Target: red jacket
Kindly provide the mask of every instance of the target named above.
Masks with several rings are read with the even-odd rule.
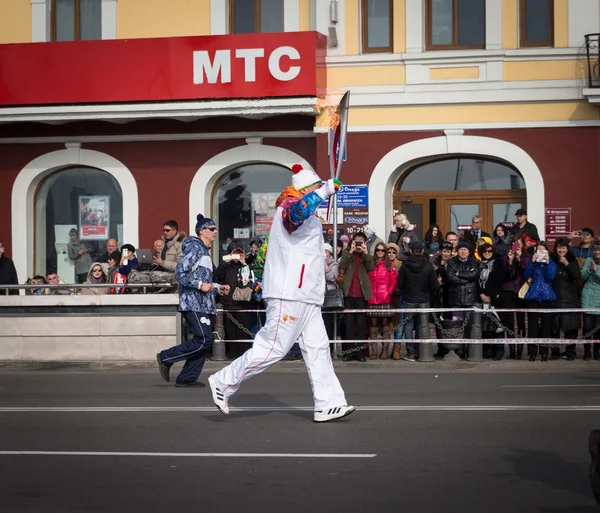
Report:
[[[378,263],[375,264],[375,269],[369,273],[372,286],[372,296],[368,303],[369,305],[384,304],[391,303],[393,294],[395,292],[397,280],[397,272],[393,264],[390,271],[386,267],[385,259],[381,259]]]

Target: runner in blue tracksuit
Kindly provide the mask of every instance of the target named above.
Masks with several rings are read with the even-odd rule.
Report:
[[[215,293],[229,294],[229,286],[212,283],[213,265],[209,252],[210,247],[216,238],[217,228],[212,219],[206,218],[199,213],[195,230],[198,237],[187,237],[182,244],[182,255],[175,272],[175,277],[179,283],[179,310],[183,313],[193,337],[183,344],[174,346],[157,354],[157,361],[160,373],[165,381],[170,381],[169,371],[172,364],[185,359],[185,365],[176,379],[176,387],[206,386],[197,381],[203,367],[206,355],[212,344],[211,316],[216,314]]]

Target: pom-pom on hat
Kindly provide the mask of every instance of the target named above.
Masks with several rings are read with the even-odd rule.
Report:
[[[305,169],[300,164],[296,164],[292,166],[293,177],[292,175],[292,184],[297,190],[301,190],[305,188],[309,187],[317,183],[322,183],[321,179],[315,172],[311,170]]]
[[[211,226],[215,226],[215,224],[213,220],[209,218],[204,217],[202,214],[198,214],[197,217],[197,222],[195,228],[196,235],[197,234],[202,230],[206,228]]]

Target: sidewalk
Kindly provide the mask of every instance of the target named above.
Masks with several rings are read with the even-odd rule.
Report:
[[[341,373],[358,373],[366,371],[374,371],[400,373],[442,373],[463,372],[468,373],[489,372],[494,373],[505,372],[509,373],[522,372],[553,372],[557,373],[574,372],[600,372],[600,361],[591,360],[587,362],[580,359],[571,362],[564,359],[542,362],[538,358],[537,362],[530,362],[526,359],[522,360],[510,360],[474,362],[460,360],[427,362],[415,362],[387,360],[368,360],[363,363],[355,362],[343,362],[337,359],[333,361],[336,372]],[[0,373],[15,371],[74,370],[88,370],[92,371],[111,370],[141,370],[154,371],[156,367],[156,361],[130,362],[121,362],[117,361],[109,362],[54,362],[46,361],[30,362],[0,361]],[[278,363],[268,371],[272,372],[307,372],[303,360],[296,361],[283,361]],[[203,373],[211,373],[227,365],[230,361],[218,362],[207,360]]]

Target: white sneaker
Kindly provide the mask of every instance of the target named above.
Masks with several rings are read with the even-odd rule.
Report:
[[[208,378],[208,382],[212,393],[213,402],[221,413],[227,416],[229,412],[228,399],[224,395],[220,388],[217,385],[212,375]]]
[[[314,411],[314,422],[326,422],[332,420],[339,419],[348,416],[357,409],[353,406],[342,406],[340,407],[334,407],[327,410],[319,411]]]

